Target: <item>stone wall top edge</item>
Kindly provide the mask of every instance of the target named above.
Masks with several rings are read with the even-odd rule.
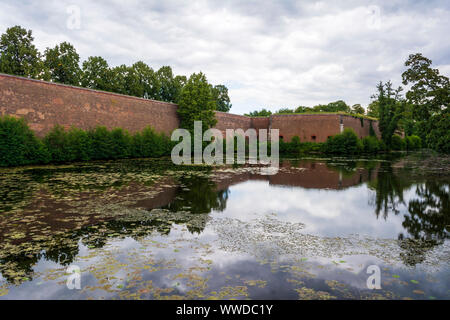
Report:
[[[25,81],[43,84],[45,85],[61,87],[66,88],[88,92],[106,95],[113,96],[135,100],[150,102],[161,104],[165,104],[177,107],[179,106],[177,104],[168,102],[162,101],[131,96],[121,94],[117,93],[99,90],[92,89],[59,83],[45,81],[18,76],[0,73],[0,78],[4,77],[5,78],[9,78],[21,81]]]

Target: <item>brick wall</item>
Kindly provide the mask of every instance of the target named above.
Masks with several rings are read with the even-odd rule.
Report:
[[[117,94],[91,90],[46,82],[4,75],[0,75],[0,113],[25,118],[37,135],[42,136],[57,124],[67,127],[73,126],[84,129],[89,129],[99,125],[104,125],[110,128],[120,127],[133,132],[138,131],[149,125],[159,132],[170,133],[180,125],[177,114],[177,105],[168,103],[125,96]]]
[[[340,131],[340,116],[336,114],[303,114],[299,115],[295,114],[296,115],[273,115],[271,121],[271,129],[280,129],[280,136],[282,136],[284,141],[290,141],[294,136],[298,136],[302,142],[325,142],[329,136],[337,135]]]
[[[57,124],[67,127],[73,126],[84,129],[88,129],[103,125],[111,129],[119,126],[131,132],[141,131],[145,126],[151,126],[157,131],[169,134],[179,126],[176,104],[144,99],[105,92],[0,74],[0,115],[10,115],[26,119],[31,129],[35,131],[38,136],[43,136]],[[353,128],[360,138],[369,135],[370,121],[336,114],[274,115],[270,117],[262,117],[252,118],[244,116],[220,112],[216,112],[217,123],[216,128],[224,132],[228,129],[240,129],[246,130],[250,128],[261,129],[279,129],[284,140],[289,141],[295,136],[299,136],[302,142],[308,141],[323,142],[330,136],[340,133],[340,125],[341,117],[345,128]],[[375,131],[379,137],[378,124],[376,121],[372,123]]]

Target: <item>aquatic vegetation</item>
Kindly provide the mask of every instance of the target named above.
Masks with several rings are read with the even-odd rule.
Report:
[[[271,298],[275,289],[278,297],[293,299],[417,299],[448,298],[448,258],[450,254],[446,206],[448,180],[427,181],[423,174],[409,176],[411,160],[397,160],[392,169],[388,160],[375,162],[362,159],[328,158],[287,160],[274,175],[267,175],[261,165],[223,166],[174,166],[167,160],[126,160],[1,170],[0,193],[5,196],[0,204],[0,298],[17,297],[27,287],[29,294],[49,295],[59,288],[65,288],[68,266],[76,265],[80,267],[82,290],[69,291],[61,298],[92,299],[246,299]],[[347,202],[349,195],[361,196],[361,191],[375,195],[382,201],[395,201],[398,215],[388,206],[385,223],[394,223],[403,236],[364,235],[346,232],[345,226],[352,223],[327,216],[316,202],[301,203],[320,193],[320,199],[336,194]],[[365,289],[366,266],[374,263],[382,267],[382,290],[374,291]],[[382,222],[377,219],[377,201],[358,205],[358,216],[364,215],[363,228]],[[327,224],[339,233],[334,236],[320,230]],[[276,205],[267,212],[260,209],[259,202],[269,205],[272,200]],[[398,198],[404,190],[411,190],[400,202]],[[342,210],[352,210],[348,201]],[[335,210],[341,210],[337,201]],[[312,205],[311,215],[306,214]],[[429,211],[420,210],[425,205]]]

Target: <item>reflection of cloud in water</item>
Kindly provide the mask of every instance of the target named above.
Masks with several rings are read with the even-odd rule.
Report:
[[[284,222],[268,216],[250,221],[227,218],[217,218],[210,222],[217,234],[219,247],[229,252],[244,252],[252,255],[259,260],[270,259],[279,259],[283,256],[340,258],[346,256],[364,255],[382,260],[385,264],[401,266],[404,262],[402,258],[405,248],[408,249],[408,240],[402,240],[386,239],[355,235],[351,235],[343,237],[323,237],[304,233],[301,224]],[[448,241],[444,241],[441,245],[423,253],[425,259],[421,265],[426,268],[439,268],[447,266],[450,253],[450,246]]]
[[[245,221],[265,214],[276,213],[278,218],[284,221],[301,222],[305,224],[305,229],[310,233],[325,236],[336,236],[356,233],[387,238],[396,238],[404,229],[402,225],[403,214],[397,216],[391,215],[388,220],[377,219],[369,202],[372,192],[364,185],[337,191],[333,190],[321,190],[270,186],[267,182],[255,181],[248,181],[230,188],[230,197],[227,203],[227,207],[224,212],[217,213],[213,216],[235,218]],[[406,213],[406,208],[402,207],[401,213]]]

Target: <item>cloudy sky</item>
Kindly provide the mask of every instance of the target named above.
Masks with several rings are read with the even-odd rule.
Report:
[[[83,60],[92,55],[101,55],[113,66],[143,60],[155,69],[165,65],[171,65],[177,75],[203,71],[211,83],[228,85],[233,105],[232,112],[240,114],[264,107],[274,110],[284,107],[308,106],[343,99],[350,105],[360,103],[365,106],[369,103],[377,82],[391,80],[399,86],[404,62],[411,53],[421,52],[432,60],[442,73],[450,76],[450,4],[449,0],[331,1],[260,0],[182,1],[169,0],[151,1],[127,0],[96,1],[82,0],[75,1],[47,0],[0,0],[0,34],[9,26],[20,25],[33,31],[36,46],[42,51],[63,41],[69,41],[76,47]]]

